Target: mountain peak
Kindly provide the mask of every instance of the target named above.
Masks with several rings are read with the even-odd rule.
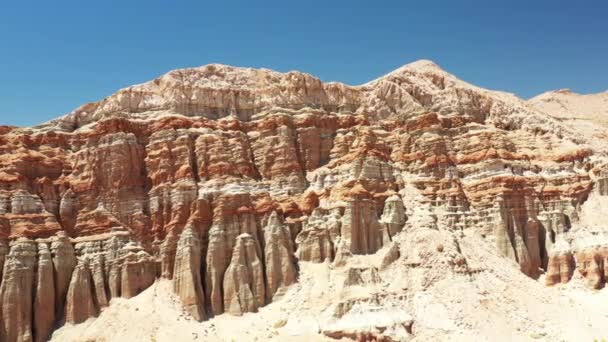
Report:
[[[562,88],[564,89],[559,89],[552,91],[553,93],[564,94],[574,94],[574,93],[571,89],[567,88]]]
[[[421,59],[407,64],[403,66],[403,68],[414,69],[434,69],[443,70],[440,66],[433,61],[431,60],[425,59]]]
[[[401,76],[407,74],[434,74],[444,76],[448,76],[455,79],[455,76],[444,70],[439,65],[432,61],[427,59],[421,59],[404,65],[388,73],[366,83],[365,85],[372,85],[380,81],[393,76]]]
[[[421,59],[416,61],[406,64],[395,70],[389,73],[389,75],[394,74],[401,73],[406,71],[413,72],[419,72],[424,73],[428,72],[437,73],[448,73],[439,66],[439,65],[434,62],[430,60],[425,59]]]

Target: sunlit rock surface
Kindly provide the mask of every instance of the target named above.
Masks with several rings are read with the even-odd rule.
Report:
[[[189,315],[200,322],[225,313],[236,315],[259,311],[298,284],[302,264],[326,265],[347,275],[341,284],[348,289],[373,288],[382,282],[382,270],[397,266],[423,272],[432,255],[447,253],[443,259],[454,273],[473,273],[460,249],[458,240],[467,234],[478,236],[496,253],[533,280],[542,277],[547,285],[569,282],[577,271],[593,289],[603,287],[608,277],[608,227],[605,216],[608,208],[608,135],[589,135],[551,116],[551,106],[540,110],[510,94],[482,89],[457,79],[430,61],[417,61],[361,86],[325,83],[308,74],[213,65],[172,71],[150,82],[126,88],[98,102],[87,104],[63,117],[33,128],[0,127],[0,341],[45,341],[55,327],[68,323],[81,323],[103,311],[115,297],[134,298],[160,278],[172,279],[174,290]],[[357,307],[374,308],[378,303],[370,299],[342,305],[321,332],[327,337],[395,340],[413,334],[411,317],[404,314],[398,322],[378,321],[376,328],[353,325]],[[378,255],[376,268],[358,268],[357,261]],[[420,284],[434,283],[431,276]],[[429,247],[426,241],[441,241]]]

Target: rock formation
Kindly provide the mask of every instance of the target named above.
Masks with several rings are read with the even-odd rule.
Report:
[[[355,187],[353,192],[354,194],[353,198],[347,200],[342,220],[340,233],[346,247],[354,254],[371,254],[376,252],[382,246],[383,240],[383,232],[377,216],[376,203],[370,199],[364,197],[367,195],[365,189]]]
[[[405,209],[400,197],[396,195],[393,195],[385,200],[385,204],[380,222],[383,226],[382,239],[384,245],[389,243],[397,233],[400,233],[406,221]]]
[[[205,312],[204,297],[201,278],[201,261],[202,261],[200,240],[197,232],[192,229],[192,227],[188,227],[181,234],[175,257],[174,286],[175,293],[179,296],[185,308],[190,314],[194,318],[200,321],[206,318]]]
[[[509,94],[482,89],[461,81],[429,61],[418,61],[358,87],[324,82],[308,74],[213,65],[172,71],[150,82],[126,88],[98,102],[87,104],[56,120],[32,128],[0,127],[0,341],[43,341],[62,323],[80,323],[101,313],[115,297],[134,298],[160,278],[172,279],[174,292],[194,319],[203,321],[224,313],[242,315],[279,300],[298,283],[300,266],[329,267],[334,273],[346,272],[346,294],[358,287],[376,288],[379,274],[401,267],[420,275],[420,282],[402,286],[424,288],[438,279],[423,274],[435,265],[445,265],[456,274],[476,272],[458,248],[461,237],[474,235],[528,276],[550,285],[569,282],[577,270],[592,288],[603,288],[608,277],[608,239],[593,239],[608,230],[604,218],[608,188],[608,135],[599,128],[581,131],[580,119],[574,125],[548,105],[556,95],[525,102]],[[389,336],[377,330],[361,332],[339,319],[323,331],[326,336]],[[411,330],[411,321],[405,318],[396,324],[381,322],[386,329]],[[373,273],[352,264],[377,255]],[[569,94],[562,104],[576,103]]]
[[[51,248],[53,260],[55,298],[56,304],[55,315],[56,319],[62,317],[64,313],[64,305],[72,275],[72,272],[77,262],[73,247],[67,236],[64,234],[60,234],[52,241]]]
[[[41,342],[47,341],[52,332],[55,319],[55,300],[54,277],[53,265],[49,246],[45,243],[38,243],[38,261],[36,277],[36,285],[33,312],[34,316],[33,321],[34,323],[33,330],[35,334],[35,340]]]
[[[9,251],[9,246],[6,240],[0,240],[0,282],[1,284],[4,269],[4,265]]]
[[[294,257],[293,239],[287,226],[282,225],[276,212],[272,212],[264,229],[264,237],[265,251],[264,255],[266,280],[266,301],[271,302],[274,295],[280,290],[296,282],[297,272]]]
[[[341,218],[339,213],[339,209],[335,209],[330,212],[325,213],[321,208],[315,208],[310,216],[304,223],[302,230],[296,237],[296,243],[298,247],[296,254],[297,258],[301,261],[308,261],[320,263],[326,260],[332,261],[335,254],[335,244],[340,234]]]
[[[98,310],[94,301],[95,295],[93,289],[93,281],[88,261],[86,259],[80,261],[74,270],[67,295],[66,304],[66,321],[70,323],[75,324],[83,322],[89,318],[97,316]]]
[[[547,268],[547,273],[545,278],[547,285],[551,285],[559,283],[567,283],[571,278],[574,271],[574,259],[572,255],[569,251],[565,251],[557,253],[550,256],[549,261]]]
[[[0,340],[10,342],[33,341],[34,337],[32,332],[33,320],[34,315],[32,311],[33,305],[34,282],[36,262],[36,245],[32,240],[25,238],[18,238],[12,245],[5,264],[2,284],[0,287],[0,299],[2,303],[2,323],[0,326]]]
[[[257,247],[256,242],[251,235],[244,233],[237,237],[230,262],[226,272],[223,285],[224,293],[224,309],[228,312],[235,315],[239,315],[246,312],[256,312],[258,308],[264,305],[266,300],[263,265]]]

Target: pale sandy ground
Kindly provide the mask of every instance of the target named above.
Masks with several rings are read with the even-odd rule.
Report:
[[[417,291],[408,290],[407,282],[414,282],[422,275],[415,270],[407,271],[399,264],[382,274],[385,284],[377,286],[356,287],[347,294],[338,286],[341,272],[333,270],[329,264],[313,264],[303,263],[299,283],[292,286],[284,298],[261,309],[259,313],[238,317],[223,315],[202,323],[192,320],[183,312],[172,293],[170,281],[162,280],[138,296],[129,300],[117,299],[97,318],[75,326],[65,326],[54,333],[52,341],[322,341],[330,339],[318,333],[334,322],[328,313],[333,303],[345,298],[368,297],[371,292],[388,294],[397,292],[400,287],[402,295],[387,295],[378,306],[363,304],[358,312],[350,314],[336,324],[349,327],[364,326],[389,320],[398,321],[413,319],[414,336],[403,334],[403,340],[428,341],[588,341],[608,339],[608,289],[594,291],[586,289],[578,275],[570,284],[547,288],[542,283],[543,279],[532,280],[520,273],[512,263],[495,255],[490,245],[476,234],[467,234],[459,239],[462,251],[469,261],[469,267],[480,271],[472,275],[444,274],[441,266],[420,272],[437,272],[438,281],[426,289]],[[369,264],[374,256],[360,257],[352,263]]]
[[[558,90],[541,94],[527,101],[528,104],[542,111],[555,117],[574,120],[575,119],[588,120],[608,126],[608,91],[594,94],[578,94],[568,90]]]
[[[109,307],[97,318],[90,319],[84,323],[77,325],[66,325],[54,333],[51,341],[126,341],[165,341],[169,342],[186,341],[247,341],[280,340],[308,341],[310,336],[288,336],[278,333],[271,325],[283,318],[287,318],[288,314],[270,307],[263,308],[260,314],[247,314],[242,317],[223,315],[202,323],[197,322],[184,313],[172,292],[170,280],[160,280],[137,297],[128,300],[120,298],[114,299]]]
[[[606,144],[604,139],[608,138],[608,91],[594,94],[578,94],[568,90],[558,90],[544,93],[531,99],[526,102],[529,106],[556,118],[563,124],[579,134],[588,138],[591,145],[598,151],[606,151]]]

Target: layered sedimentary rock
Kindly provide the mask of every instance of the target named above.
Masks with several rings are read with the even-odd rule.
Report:
[[[121,261],[120,290],[121,296],[125,298],[130,298],[135,296],[154,283],[158,273],[158,263],[148,254],[142,250],[136,249],[136,250],[128,252]]]
[[[49,247],[46,243],[38,243],[38,261],[36,277],[36,285],[33,310],[34,316],[34,329],[36,341],[47,341],[52,332],[55,319],[55,297],[53,264]]]
[[[0,326],[0,340],[10,342],[33,341],[34,337],[32,331],[33,319],[33,299],[32,294],[34,293],[36,258],[36,243],[26,238],[18,238],[12,245],[5,263],[2,285],[0,287],[0,299],[2,303],[2,323]]]
[[[0,281],[1,283],[4,267],[4,265],[9,251],[9,247],[7,241],[5,240],[0,240]]]
[[[298,247],[296,254],[297,258],[302,261],[321,262],[327,260],[332,261],[335,254],[335,244],[340,234],[341,218],[339,209],[334,209],[327,212],[319,208],[315,208],[304,224],[302,230],[296,237],[296,243]]]
[[[83,322],[89,318],[94,317],[98,314],[98,310],[94,301],[93,280],[88,260],[80,260],[75,268],[71,280],[67,295],[66,304],[66,321],[70,323],[75,324]]]
[[[574,272],[575,264],[573,256],[571,252],[567,251],[563,251],[561,252],[557,252],[550,256],[545,279],[547,285],[551,285],[559,283],[567,283],[570,279]]]
[[[192,230],[192,227],[188,227],[181,234],[178,244],[175,258],[174,283],[174,288],[175,292],[179,297],[185,308],[190,314],[194,318],[200,321],[206,318],[204,302],[204,296],[201,278],[201,263],[202,259],[201,252],[201,245],[198,231]]]
[[[289,229],[280,222],[277,212],[272,212],[264,229],[264,236],[265,250],[264,254],[266,281],[266,301],[270,302],[275,294],[280,290],[296,282],[297,272],[294,257],[294,252],[293,241]]]
[[[249,238],[247,246],[252,246],[256,251],[257,255],[261,257],[262,250],[259,235],[259,229],[250,195],[246,193],[236,193],[234,194],[221,194],[213,203],[214,208],[213,215],[213,224],[209,231],[209,240],[206,257],[206,287],[206,295],[212,314],[217,315],[223,313],[225,309],[226,298],[224,286],[225,282],[225,275],[234,255],[235,246],[238,241],[237,237],[246,234]]]
[[[238,236],[232,254],[230,264],[227,269],[223,284],[224,292],[224,309],[231,314],[239,315],[246,312],[255,312],[260,307],[264,305],[266,301],[263,266],[256,242],[251,235],[245,233]]]
[[[405,224],[407,219],[402,201],[400,197],[396,195],[393,195],[386,199],[385,204],[380,222],[383,226],[382,239],[384,244],[388,244],[392,240],[394,236],[400,232]]]
[[[51,248],[53,260],[54,273],[54,284],[56,305],[55,308],[55,317],[59,318],[63,316],[65,299],[68,291],[73,269],[76,265],[77,262],[73,246],[65,234],[60,234],[52,241]]]
[[[325,83],[310,75],[214,65],[173,71],[152,81],[124,89],[104,100],[86,105],[61,118],[33,128],[0,127],[0,297],[2,308],[0,339],[8,341],[44,340],[56,325],[81,322],[101,312],[115,297],[135,297],[161,277],[171,279],[176,293],[191,316],[201,321],[226,312],[238,315],[254,311],[282,297],[297,281],[301,263],[321,263],[359,279],[353,260],[380,252],[377,271],[404,264],[414,268],[428,261],[419,255],[444,254],[444,249],[458,251],[458,241],[433,246],[433,253],[414,244],[419,234],[431,236],[439,231],[482,236],[491,248],[533,279],[543,277],[548,285],[568,282],[577,269],[594,289],[604,286],[607,276],[604,240],[581,243],[583,236],[595,236],[607,230],[603,216],[608,190],[606,132],[580,133],[577,125],[570,125],[536,109],[512,95],[478,88],[462,81],[428,61],[417,61],[361,86]],[[450,256],[453,268],[467,272],[466,260]]]
[[[105,254],[101,253],[93,255],[89,261],[89,267],[91,271],[93,282],[94,293],[95,297],[95,301],[100,308],[108,306],[110,300],[109,299],[107,285],[107,273],[105,265]]]
[[[588,286],[595,289],[599,289],[603,287],[605,283],[606,276],[608,272],[606,272],[608,252],[605,247],[601,248],[583,250],[576,254],[576,264],[578,269],[582,276],[586,279]]]
[[[382,228],[378,219],[377,214],[376,203],[368,198],[369,194],[364,188],[356,187],[349,194],[352,198],[347,199],[343,217],[342,218],[341,229],[340,233],[346,247],[354,254],[371,254],[380,249],[383,243],[383,235]]]

